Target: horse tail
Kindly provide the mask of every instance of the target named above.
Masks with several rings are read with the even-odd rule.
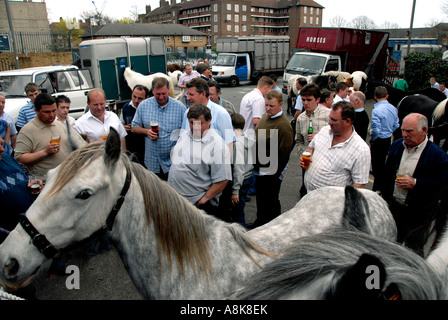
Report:
[[[433,116],[433,123],[441,118],[445,113],[446,106],[448,103],[448,99],[445,99],[438,104],[434,110],[433,113],[432,118]]]
[[[268,251],[258,245],[243,233],[239,226],[234,224],[228,226],[228,229],[237,243],[244,252],[257,266],[262,267],[254,257],[250,253],[248,249],[252,250],[258,253],[265,255],[269,257],[273,257],[276,255]]]
[[[355,188],[351,186],[346,186],[345,191],[345,200],[344,209],[342,217],[342,227],[347,231],[360,231],[364,232],[368,234],[372,234],[368,218],[369,214],[369,210],[368,203],[366,199],[362,193]]]

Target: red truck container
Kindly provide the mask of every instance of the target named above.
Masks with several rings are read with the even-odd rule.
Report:
[[[364,71],[369,77],[373,77],[378,80],[382,79],[385,71],[387,60],[387,50],[389,33],[379,31],[341,28],[299,27],[298,36],[295,48],[296,53],[291,58],[285,70],[285,74],[300,74],[304,75],[317,74],[332,70],[341,71],[345,71],[351,73],[355,71]],[[305,54],[308,52],[311,58],[312,53],[320,54],[321,59],[326,56],[326,61],[318,67],[312,68],[305,66],[304,57],[294,57],[298,54]],[[338,66],[339,62],[340,57],[340,66]]]

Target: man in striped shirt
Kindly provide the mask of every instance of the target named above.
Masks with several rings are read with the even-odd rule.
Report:
[[[305,175],[305,186],[308,192],[324,186],[343,186],[350,185],[363,189],[368,182],[371,158],[370,155],[370,149],[366,142],[357,134],[353,127],[353,122],[355,118],[355,109],[349,102],[341,101],[332,106],[329,116],[329,125],[322,128],[316,136],[315,136],[306,149],[312,153],[311,160],[311,164]],[[304,164],[302,158],[299,165],[303,168]]]
[[[25,87],[25,91],[26,95],[30,100],[27,105],[23,106],[20,110],[17,119],[16,125],[17,131],[20,131],[20,129],[33,119],[36,115],[34,104],[35,99],[40,93],[40,91],[37,84],[33,83],[28,83]]]

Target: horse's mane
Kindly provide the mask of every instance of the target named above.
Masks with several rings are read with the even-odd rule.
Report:
[[[446,100],[441,101],[434,110],[433,113],[433,120],[435,121],[440,119],[445,113],[446,106],[448,103],[448,99],[444,99]]]
[[[171,267],[172,256],[176,259],[180,272],[184,273],[186,263],[191,266],[193,270],[205,271],[201,274],[208,275],[212,270],[211,256],[206,225],[217,223],[225,223],[206,214],[194,206],[166,182],[161,180],[154,174],[139,164],[130,161],[126,155],[122,154],[118,165],[122,164],[131,171],[136,178],[140,186],[144,200],[148,225],[153,223],[157,240],[159,257],[165,256]],[[76,173],[91,162],[104,154],[104,142],[89,143],[83,147],[73,152],[61,163],[55,182],[46,197],[59,193],[68,182],[75,177]],[[251,241],[238,226],[228,224],[227,228],[244,252],[256,263],[255,259],[249,254],[248,248],[263,254],[270,255],[269,253]]]
[[[245,287],[234,294],[231,299],[281,299],[310,284],[321,279],[327,283],[321,283],[320,293],[325,293],[325,287],[330,288],[339,278],[342,272],[354,264],[363,253],[368,253],[379,258],[385,266],[387,274],[386,286],[394,282],[398,287],[403,299],[440,299],[445,297],[444,286],[440,278],[428,264],[420,257],[408,249],[391,242],[382,240],[360,232],[344,232],[324,233],[298,239],[296,244],[292,246],[280,257],[265,265],[262,271],[256,274]]]

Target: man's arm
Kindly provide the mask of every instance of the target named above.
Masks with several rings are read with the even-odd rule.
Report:
[[[60,151],[60,145],[56,143],[53,143],[49,142],[45,148],[35,152],[25,153],[18,157],[17,160],[19,162],[26,165],[28,164],[32,164],[44,159],[47,157],[57,153]]]
[[[223,191],[226,186],[228,182],[228,180],[222,180],[224,181],[217,182],[211,185],[210,187],[203,196],[199,199],[197,203],[196,203],[198,206],[204,204],[215,197],[218,194]]]

